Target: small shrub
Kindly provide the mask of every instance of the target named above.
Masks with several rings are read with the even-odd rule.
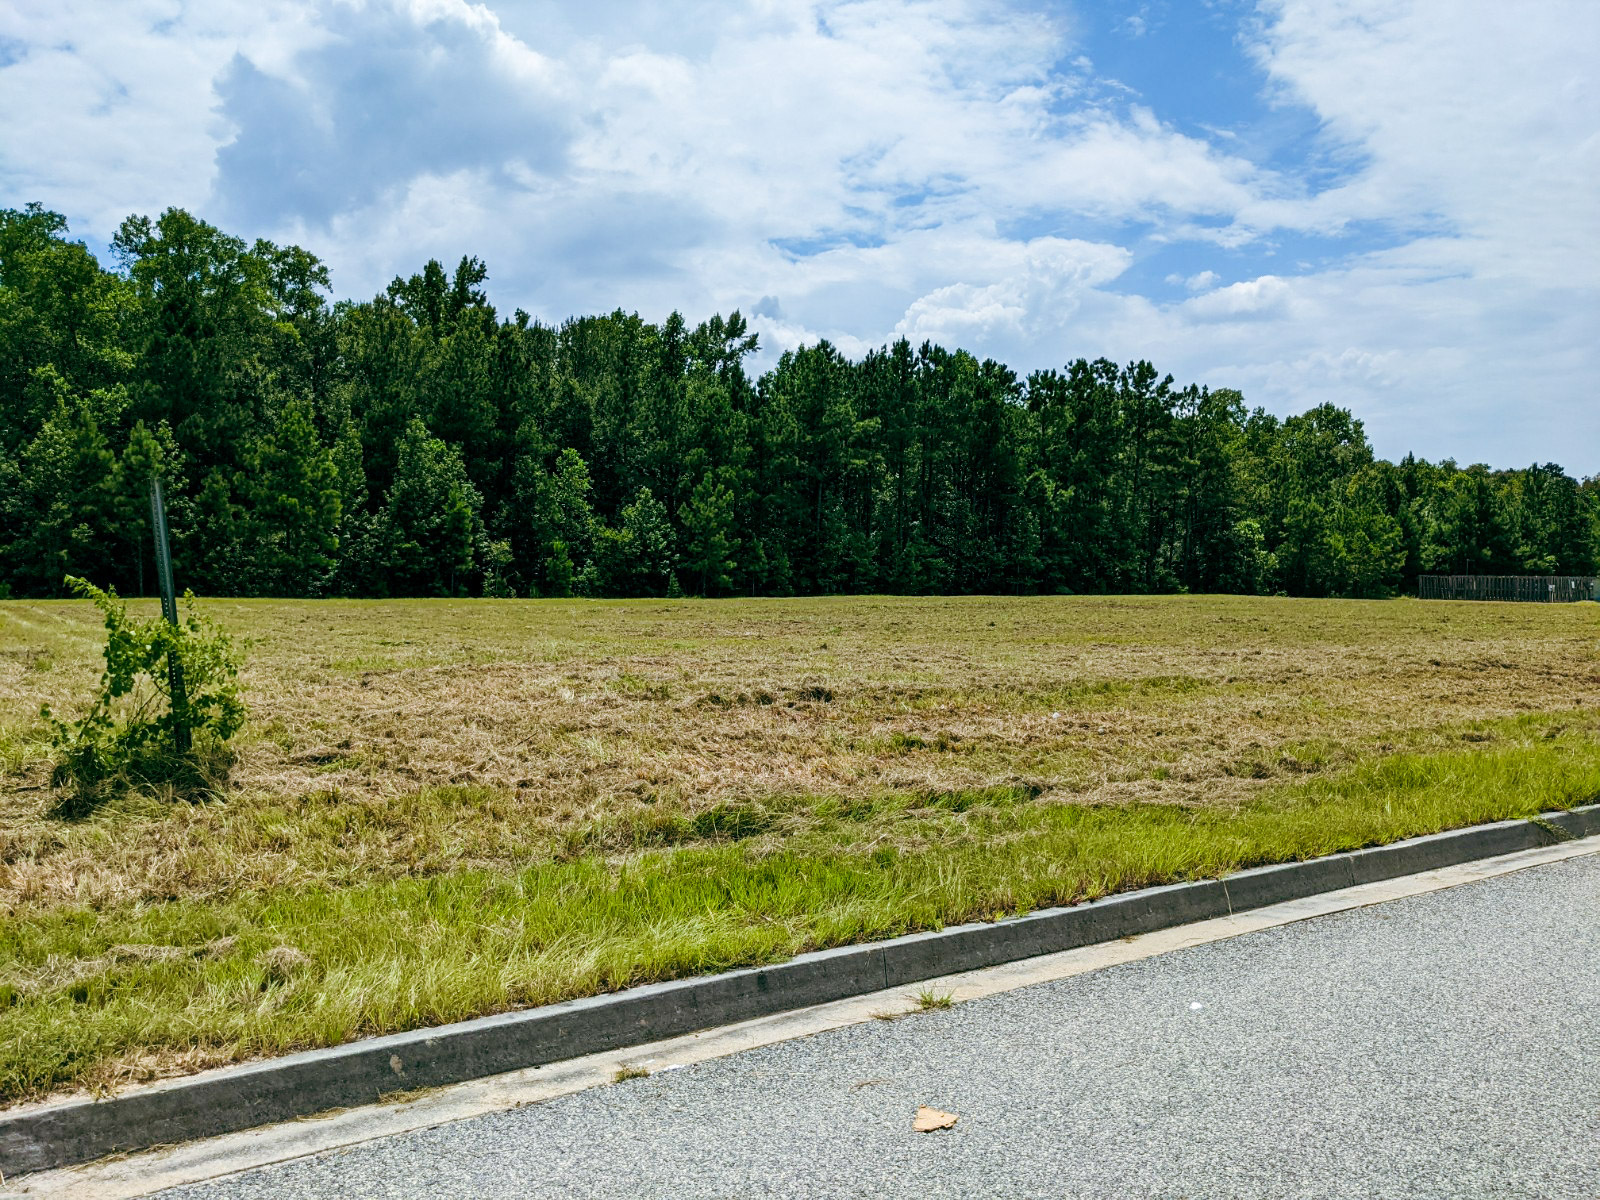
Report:
[[[103,591],[82,579],[67,577],[74,593],[93,602],[104,615],[107,640],[103,653],[107,664],[88,712],[76,721],[57,720],[48,707],[41,709],[56,756],[51,785],[64,792],[64,815],[82,812],[130,785],[168,785],[181,794],[206,793],[229,759],[223,744],[243,726],[246,710],[238,691],[236,654],[229,636],[195,610],[192,593],[184,593],[184,618],[176,627],[161,619],[132,619],[114,590]],[[183,669],[184,699],[175,705],[169,690],[167,662],[174,653]],[[195,749],[189,756],[176,754],[174,734],[180,723],[192,731]]]

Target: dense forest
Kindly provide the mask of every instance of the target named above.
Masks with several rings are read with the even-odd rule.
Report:
[[[1593,573],[1600,550],[1600,479],[1577,480],[1552,463],[1515,470],[1376,458],[1359,421],[1332,405],[1280,420],[1230,391],[1178,385],[1147,362],[1083,361],[1026,376],[962,351],[900,341],[853,361],[825,342],[788,352],[757,378],[747,368],[758,342],[738,312],[690,327],[676,312],[658,326],[622,311],[545,326],[521,311],[504,321],[484,297],[485,264],[467,257],[451,273],[433,261],[369,301],[331,303],[328,270],[304,249],[236,239],[180,210],[126,220],[112,241],[114,268],[103,267],[57,215],[36,206],[0,212],[0,595],[59,596],[69,572],[135,595],[153,590],[147,482],[158,471],[168,489],[178,582],[202,594],[627,596],[685,594],[1222,591],[1382,597],[1414,586],[1418,572]]]

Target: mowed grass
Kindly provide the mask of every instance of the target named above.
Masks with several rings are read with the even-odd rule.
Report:
[[[133,795],[84,822],[53,818],[35,712],[85,694],[96,673],[97,624],[85,605],[0,603],[0,1098],[9,1103],[77,1086],[99,1091],[153,1076],[791,955],[797,952],[1355,847],[1600,799],[1600,671],[1596,607],[1343,602],[1174,597],[663,602],[208,602],[207,610],[250,644],[245,682],[254,713],[226,801],[198,806]]]

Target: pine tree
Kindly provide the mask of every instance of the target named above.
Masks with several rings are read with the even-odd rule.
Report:
[[[386,511],[372,512],[369,508],[369,493],[361,435],[354,422],[346,419],[341,425],[331,453],[338,480],[340,511],[338,535],[338,564],[330,587],[338,595],[380,596],[389,594],[384,568],[388,528]]]
[[[667,586],[675,564],[675,537],[666,508],[648,489],[641,487],[631,502],[622,508],[620,528],[602,527],[598,533],[596,551],[599,584],[605,594],[627,596],[662,595]]]
[[[387,519],[389,538],[385,563],[395,595],[464,595],[472,579],[477,539],[481,525],[479,515],[481,500],[467,476],[459,453],[439,439],[432,437],[421,421],[412,420],[399,444],[394,481],[388,496]]]
[[[545,588],[553,594],[570,594],[554,591],[558,584],[547,568],[557,560],[554,547],[558,543],[563,544],[569,568],[574,561],[586,561],[592,553],[596,521],[590,502],[591,484],[586,462],[570,447],[560,453],[547,471],[533,453],[519,461],[513,473],[514,504],[500,522],[512,534],[512,545],[523,547],[524,553],[540,565]],[[570,589],[573,581],[570,574],[561,586]]]
[[[516,590],[657,596],[681,583],[700,593],[1001,590],[1044,591],[1283,590],[1299,594],[1384,594],[1423,571],[1588,573],[1600,565],[1600,478],[1579,483],[1551,463],[1513,471],[1415,460],[1378,463],[1355,415],[1328,403],[1280,421],[1229,390],[1178,389],[1147,362],[1080,361],[1018,381],[1007,367],[960,350],[902,340],[855,361],[824,341],[790,350],[757,380],[745,375],[756,341],[739,312],[691,326],[676,311],[657,325],[623,309],[547,327],[522,312],[501,322],[484,294],[485,264],[465,256],[452,274],[434,261],[369,302],[327,304],[328,271],[305,250],[234,238],[179,209],[125,221],[112,243],[121,270],[104,270],[57,213],[0,209],[0,586],[27,595],[57,595],[68,569],[135,593],[151,590],[148,477],[159,472],[166,489],[181,584],[221,593],[502,594]]]
[[[6,528],[15,531],[15,539],[2,549],[5,560],[14,564],[13,579],[24,590],[47,595],[63,595],[66,574],[109,580],[114,556],[116,511],[115,460],[87,402],[62,395],[57,395],[52,413],[22,453],[9,498]]]
[[[176,567],[185,584],[204,594],[238,594],[247,591],[249,566],[242,540],[247,516],[235,500],[236,490],[231,474],[214,467],[206,476],[192,507],[187,528],[173,523],[174,554],[182,556]]]
[[[732,556],[740,542],[732,533],[734,522],[734,500],[725,469],[719,472],[708,472],[697,484],[690,498],[680,510],[680,517],[685,529],[688,544],[683,566],[699,575],[701,595],[713,595],[731,587],[731,574],[736,565]]]
[[[250,458],[249,525],[255,589],[273,595],[314,595],[323,592],[335,567],[341,511],[341,479],[332,453],[318,439],[309,402],[297,399],[288,402],[271,432],[258,441]]]
[[[551,553],[546,562],[545,571],[547,594],[554,597],[567,597],[572,594],[574,571],[573,564],[565,542],[558,540],[551,545]]]

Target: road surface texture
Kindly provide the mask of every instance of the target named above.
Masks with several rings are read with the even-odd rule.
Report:
[[[248,1197],[753,1197],[757,1196],[1262,1198],[1600,1197],[1600,854],[1367,908],[1349,911],[902,1018],[869,1023],[163,1194],[171,1200],[233,1200]],[[923,1103],[961,1116],[951,1131],[914,1134],[913,1113]]]

